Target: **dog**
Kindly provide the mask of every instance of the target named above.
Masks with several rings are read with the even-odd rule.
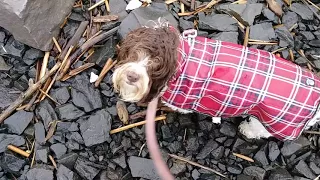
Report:
[[[152,26],[143,26],[133,30],[122,40],[117,56],[118,63],[115,68],[112,77],[113,86],[120,99],[127,102],[135,102],[148,103],[157,96],[163,104],[181,113],[199,113],[211,116],[213,123],[221,123],[221,117],[235,117],[240,116],[249,118],[239,124],[239,132],[249,139],[257,139],[273,137],[283,141],[297,139],[305,129],[312,127],[320,118],[319,106],[320,94],[320,78],[308,70],[266,51],[247,47],[238,44],[211,39],[197,35],[197,31],[193,29],[187,30],[182,33],[167,22],[159,22]]]

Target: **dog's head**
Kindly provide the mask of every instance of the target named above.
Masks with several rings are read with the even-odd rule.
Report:
[[[179,37],[177,32],[173,31],[167,26],[160,26],[158,27],[141,27],[130,32],[121,43],[117,58],[118,62],[112,78],[114,89],[122,100],[129,102],[140,102],[145,103],[149,102],[158,95],[165,86],[167,82],[172,76],[175,73],[177,60],[177,50],[179,43]]]

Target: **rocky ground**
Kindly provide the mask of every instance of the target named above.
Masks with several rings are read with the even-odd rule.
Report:
[[[87,180],[100,179],[158,179],[146,145],[144,125],[138,126],[114,133],[117,128],[126,126],[126,120],[130,124],[143,120],[143,116],[139,115],[146,108],[137,104],[126,104],[118,102],[110,81],[112,70],[106,70],[114,62],[116,55],[116,46],[119,41],[116,31],[122,20],[131,12],[125,10],[128,2],[124,0],[110,1],[109,6],[110,10],[108,19],[98,18],[98,14],[106,15],[108,10],[104,3],[89,11],[87,9],[97,2],[81,1],[76,2],[62,29],[57,40],[65,56],[68,56],[69,42],[77,35],[74,50],[82,49],[85,42],[100,30],[104,38],[77,54],[73,51],[70,56],[75,58],[70,67],[59,81],[53,74],[42,87],[42,92],[48,90],[47,96],[37,91],[4,121],[0,127],[0,180],[10,179],[29,180],[70,180],[83,179]],[[292,179],[297,180],[316,179],[320,172],[320,157],[318,152],[320,147],[320,138],[316,133],[318,126],[313,127],[312,132],[304,133],[298,140],[291,142],[281,142],[275,139],[252,141],[246,139],[238,133],[237,127],[242,119],[225,119],[221,125],[212,124],[210,118],[197,114],[187,115],[161,110],[167,120],[157,122],[157,136],[165,159],[172,173],[179,179],[230,179],[247,180],[252,179],[287,180]],[[206,0],[196,1],[181,0],[182,4],[178,1],[167,1],[169,11],[176,19],[181,30],[197,27],[199,34],[206,37],[238,43],[272,52],[317,73],[320,69],[320,26],[319,11],[317,1],[313,0],[314,6],[307,7],[303,1],[288,2],[284,0],[277,0],[275,5],[270,1],[255,0],[239,1],[230,0],[217,2],[214,6],[194,15],[187,14],[207,5],[210,1]],[[48,63],[46,67],[50,70],[59,60],[59,49],[55,45],[49,54],[18,42],[8,30],[0,27],[0,113],[16,100],[21,92],[25,92],[29,86],[29,79],[39,80],[43,59],[48,55]],[[223,174],[225,178],[207,169],[172,158],[170,153],[214,170]],[[98,87],[89,81],[93,74],[99,75],[102,71],[105,72]],[[151,6],[160,7],[164,4],[152,3]],[[128,111],[129,118],[125,115]]]

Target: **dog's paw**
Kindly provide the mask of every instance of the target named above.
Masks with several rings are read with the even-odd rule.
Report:
[[[217,124],[221,124],[221,117],[212,117],[212,123]]]
[[[255,139],[268,138],[272,136],[265,128],[258,119],[254,118],[255,117],[250,117],[249,120],[250,120],[249,122],[245,121],[241,122],[239,126],[239,129],[240,133],[241,133],[249,139]]]

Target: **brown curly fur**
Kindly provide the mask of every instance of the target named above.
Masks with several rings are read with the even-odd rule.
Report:
[[[147,71],[150,79],[149,86],[149,91],[139,103],[146,103],[150,102],[153,98],[157,96],[164,87],[168,80],[172,77],[175,72],[177,64],[177,48],[179,44],[179,37],[177,32],[171,30],[167,27],[162,27],[157,29],[141,27],[130,32],[122,42],[121,42],[117,57],[118,62],[117,66],[120,66],[125,63],[137,61],[141,59],[141,52],[149,56],[152,63],[147,66]]]

